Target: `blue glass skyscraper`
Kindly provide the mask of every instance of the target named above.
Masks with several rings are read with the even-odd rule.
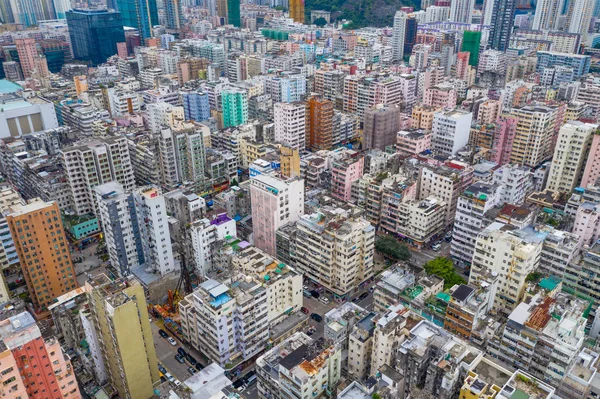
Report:
[[[65,12],[74,56],[75,59],[91,62],[92,65],[97,65],[103,63],[111,56],[117,54],[117,43],[125,42],[123,23],[119,12],[104,10],[76,9]]]
[[[140,35],[144,40],[153,36],[152,27],[159,24],[156,0],[116,0],[117,9],[121,14],[123,25],[124,26],[130,27],[138,29]]]

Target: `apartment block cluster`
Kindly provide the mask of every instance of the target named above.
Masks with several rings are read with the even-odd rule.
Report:
[[[10,398],[279,398],[404,399],[415,398],[580,399],[600,396],[600,3],[596,0],[422,0],[413,7],[390,1],[381,11],[351,4],[319,10],[302,0],[264,2],[120,0],[84,3],[61,0],[0,1],[0,396]],[[178,349],[176,340],[167,357],[153,337],[167,331],[191,352],[166,370]],[[190,360],[192,351],[201,354],[206,367]],[[173,376],[171,372],[185,365],[189,374]]]

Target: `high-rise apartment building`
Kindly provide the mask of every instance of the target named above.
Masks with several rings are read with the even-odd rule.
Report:
[[[536,72],[542,72],[547,68],[551,68],[557,66],[562,66],[572,68],[574,79],[578,79],[589,73],[591,60],[591,56],[580,54],[572,54],[549,51],[539,51],[535,53],[537,57]]]
[[[468,144],[470,129],[472,118],[472,113],[459,110],[452,110],[454,111],[440,112],[435,114],[432,126],[432,149],[438,154],[447,156],[456,155],[457,152]]]
[[[210,110],[208,93],[198,90],[199,91],[182,92],[183,107],[186,120],[193,120],[199,122],[204,121],[210,118]]]
[[[304,103],[276,103],[274,107],[274,135],[275,141],[295,150],[304,151],[305,147],[306,133],[306,107]]]
[[[397,134],[400,129],[400,120],[401,108],[393,105],[388,106],[380,104],[365,111],[364,116],[363,141],[363,149],[379,149],[383,150],[388,146],[394,145],[397,140]]]
[[[585,162],[585,169],[582,177],[580,186],[585,188],[589,185],[594,185],[596,181],[600,178],[600,135],[595,134],[592,139],[589,152],[587,158]]]
[[[533,30],[553,30],[557,28],[559,23],[559,18],[563,12],[564,4],[564,0],[539,0],[536,4],[534,17],[531,28]]]
[[[79,215],[83,215],[95,212],[93,188],[97,185],[117,180],[127,190],[134,189],[135,180],[128,148],[127,139],[122,136],[111,137],[82,142],[70,147],[66,147],[61,150],[61,156],[67,176],[72,198],[71,202],[75,212]]]
[[[276,254],[275,236],[278,228],[288,223],[297,221],[304,213],[304,179],[294,178],[284,180],[268,175],[261,174],[250,178],[250,188],[254,237],[254,245],[272,256]]]
[[[446,206],[446,225],[450,225],[454,219],[459,196],[470,186],[473,181],[473,168],[469,165],[459,162],[452,161],[440,166],[433,166],[427,165],[422,168],[420,176],[418,199],[425,199],[432,196],[445,202]]]
[[[510,163],[533,167],[537,167],[552,156],[552,145],[558,117],[558,113],[556,108],[539,105],[530,105],[519,108],[512,109],[510,116],[518,119],[510,159]]]
[[[352,291],[357,285],[373,276],[374,270],[373,262],[375,229],[367,220],[340,211],[339,213],[332,213],[324,212],[301,217],[296,224],[297,233],[294,244],[295,252],[292,257],[294,266],[311,280],[321,285],[334,294],[335,298],[347,298]]]
[[[160,381],[156,352],[145,299],[144,288],[136,279],[127,280],[123,279],[111,280],[103,273],[92,278],[86,282],[86,289],[92,321],[102,352],[103,359],[110,382],[121,397],[130,399],[151,397],[154,393],[154,384]]]
[[[1,314],[0,329],[0,384],[2,384],[2,396],[13,399],[39,398],[58,399],[81,399],[81,395],[72,365],[67,354],[63,352],[60,342],[54,337],[50,338],[44,337],[31,314],[26,312],[15,314]]]
[[[164,0],[164,5],[166,17],[166,28],[169,29],[175,30],[179,29],[183,27],[183,22],[182,20],[183,16],[182,7],[182,0]]]
[[[500,197],[499,192],[499,186],[482,182],[477,182],[466,189],[458,199],[454,224],[451,247],[451,255],[454,260],[462,262],[464,264],[470,264],[472,260],[478,234],[482,229],[487,228],[484,216],[486,212],[498,205]]]
[[[293,19],[296,22],[304,24],[305,20],[305,7],[304,0],[289,0],[289,17]]]
[[[226,87],[221,94],[221,103],[223,115],[223,128],[233,127],[244,124],[248,121],[248,96],[246,91],[242,89],[234,87]]]
[[[587,38],[596,1],[592,0],[574,0],[568,2],[566,11],[568,22],[567,32],[580,34],[583,44]]]
[[[593,137],[598,132],[599,126],[578,121],[569,121],[561,127],[559,133],[555,148],[546,188],[554,192],[571,193],[574,188],[578,186],[581,180],[586,160],[589,153]]]
[[[206,160],[205,141],[205,133],[202,127],[195,123],[182,123],[170,129],[162,129],[158,138],[159,160],[161,167],[161,176],[162,186],[172,190],[182,184],[190,185],[198,189],[203,189],[205,184],[205,164]]]
[[[123,25],[124,26],[132,27],[138,29],[140,35],[144,43],[149,38],[153,37],[153,27],[159,24],[157,6],[156,0],[115,0],[116,2],[117,9],[121,14]]]
[[[450,10],[449,21],[452,22],[462,23],[469,24],[471,23],[472,16],[474,8],[475,2],[474,0],[465,0],[463,1],[452,1],[450,5]]]
[[[352,187],[352,183],[362,177],[364,170],[364,157],[358,152],[351,150],[352,151],[347,153],[340,159],[334,160],[331,165],[331,195],[334,197],[346,202],[351,201]]]
[[[99,216],[109,252],[109,258],[112,266],[123,276],[128,276],[131,272],[135,272],[139,269],[163,276],[176,270],[169,231],[165,200],[159,189],[153,185],[137,189],[132,192],[126,192],[118,182],[110,182],[94,187]]]
[[[527,301],[520,303],[516,309],[509,314],[508,321],[501,334],[488,342],[488,352],[494,357],[515,368],[525,370],[532,375],[549,383],[554,386],[558,386],[583,347],[585,336],[585,328],[587,321],[585,315],[589,306],[589,302],[564,292],[551,292],[546,296],[544,291],[536,294]],[[544,283],[550,288],[557,283],[548,278]]]
[[[76,273],[71,258],[69,246],[65,233],[58,205],[54,202],[46,203],[38,198],[25,205],[17,204],[9,209],[6,218],[20,262],[22,270],[34,308],[36,312],[45,312],[55,298],[77,287]]]
[[[146,105],[148,116],[148,125],[153,134],[158,134],[162,129],[173,128],[180,125],[184,120],[188,120],[190,119],[185,117],[185,111],[184,107],[176,106],[166,102],[158,102],[156,103],[151,103]]]
[[[501,283],[498,288],[494,308],[505,314],[510,314],[522,300],[525,294],[527,276],[538,268],[540,262],[540,258],[544,236],[529,226],[522,229],[515,230],[513,226],[509,226],[495,221],[482,231],[478,236],[472,261],[469,282],[476,282],[483,276],[488,274],[488,269],[498,274]]]
[[[32,72],[36,67],[36,60],[39,56],[37,50],[36,43],[35,39],[31,38],[21,38],[15,40],[15,44],[17,49],[19,60],[23,74],[24,78],[29,78]]]
[[[492,49],[501,51],[505,51],[509,48],[511,34],[513,29],[514,19],[517,0],[504,0],[502,1],[497,1],[493,9],[492,14],[491,29],[489,39],[489,44]]]
[[[333,102],[320,96],[313,96],[306,102],[306,125],[305,123],[307,146],[314,151],[321,150],[328,150],[332,148],[333,134],[333,129],[334,107]]]
[[[183,335],[193,347],[204,354],[211,360],[223,367],[229,363],[233,363],[236,359],[248,360],[265,349],[269,338],[268,307],[268,294],[261,281],[252,280],[248,282],[244,279],[242,284],[235,284],[227,285],[213,279],[209,279],[201,284],[195,291],[179,303],[179,310]]]
[[[339,345],[324,347],[302,332],[298,332],[293,335],[258,358],[256,362],[256,368],[260,396],[281,399],[290,397],[307,398],[305,392],[315,397],[324,396],[329,387],[336,386],[341,378],[342,356],[342,349]]]
[[[66,12],[66,16],[74,59],[91,62],[94,65],[102,64],[111,56],[117,54],[117,43],[125,42],[124,30],[123,29],[124,24],[121,18],[121,13],[107,10],[74,9]]]
[[[4,214],[11,206],[20,205],[24,205],[24,201],[17,191],[8,183],[4,183],[0,185],[0,237],[4,237],[0,242],[0,301],[6,302],[10,299],[9,289],[6,281],[9,276],[14,276],[21,271],[19,264],[19,258]]]
[[[407,12],[401,11],[396,11],[393,22],[392,49],[392,60],[399,62],[403,60],[404,54],[404,46],[406,30],[406,23],[408,16]]]

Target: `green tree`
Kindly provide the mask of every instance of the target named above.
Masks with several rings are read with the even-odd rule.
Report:
[[[444,289],[450,288],[456,284],[466,284],[466,281],[459,275],[455,272],[452,261],[450,259],[443,257],[438,257],[424,264],[424,268],[427,273],[431,275],[436,275],[444,280]]]
[[[382,235],[377,237],[375,244],[375,249],[382,254],[386,256],[396,260],[400,260],[404,261],[410,259],[412,255],[409,250],[407,246],[398,242],[395,238],[386,235]]]
[[[319,27],[323,27],[323,26],[327,25],[327,22],[325,18],[321,17],[319,17],[314,20],[313,24]]]
[[[238,179],[234,178],[231,184],[231,186],[237,186],[239,185],[237,180]]]

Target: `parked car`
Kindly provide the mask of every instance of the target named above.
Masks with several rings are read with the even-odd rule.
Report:
[[[368,292],[364,292],[359,296],[359,300],[363,300],[369,296],[369,293]]]
[[[158,332],[161,337],[166,338],[168,337],[168,335],[164,330],[160,329],[159,328]]]
[[[179,363],[184,364],[185,362],[184,357],[179,354],[177,354],[174,356],[175,358]]]
[[[312,313],[310,317],[317,322],[321,322],[322,320],[322,316],[316,313]]]
[[[168,337],[167,340],[172,346],[177,346],[177,342],[171,337]]]
[[[301,311],[306,314],[310,313],[309,309],[305,307],[301,307]]]
[[[323,296],[322,295],[319,299],[320,302],[326,305],[329,303],[329,299]]]
[[[190,364],[192,364],[194,367],[197,363],[197,360],[189,354],[188,355],[187,353],[186,358]]]
[[[181,356],[185,357],[187,354],[185,350],[183,348],[179,347],[177,350],[177,351]]]
[[[432,248],[435,251],[439,251],[441,248],[441,244],[437,243],[433,245]]]
[[[311,290],[310,293],[315,299],[318,299],[320,297],[320,293],[315,290]]]
[[[196,362],[195,368],[196,366],[196,370],[200,371],[204,368],[199,362],[197,364]]]
[[[188,367],[187,370],[191,375],[194,375],[197,371],[192,367]]]
[[[255,375],[255,371],[251,371],[247,373],[243,378],[243,379],[247,384],[247,382],[251,377]]]
[[[164,374],[168,373],[167,372],[163,365],[159,363],[158,366],[159,371]]]
[[[373,293],[375,291],[375,287],[370,287],[369,290],[370,293]]]
[[[175,380],[175,379],[171,374],[167,372],[166,374],[165,372],[165,378],[170,382],[174,382]]]
[[[303,290],[303,295],[308,298],[310,298],[312,296],[311,292],[307,290]]]
[[[173,382],[176,387],[177,387],[181,385],[181,382],[178,380],[176,379],[175,378]]]
[[[355,303],[359,301],[359,299],[360,298],[356,297],[352,299],[352,302]]]
[[[236,390],[244,385],[244,380],[240,378],[232,383],[233,386]]]

